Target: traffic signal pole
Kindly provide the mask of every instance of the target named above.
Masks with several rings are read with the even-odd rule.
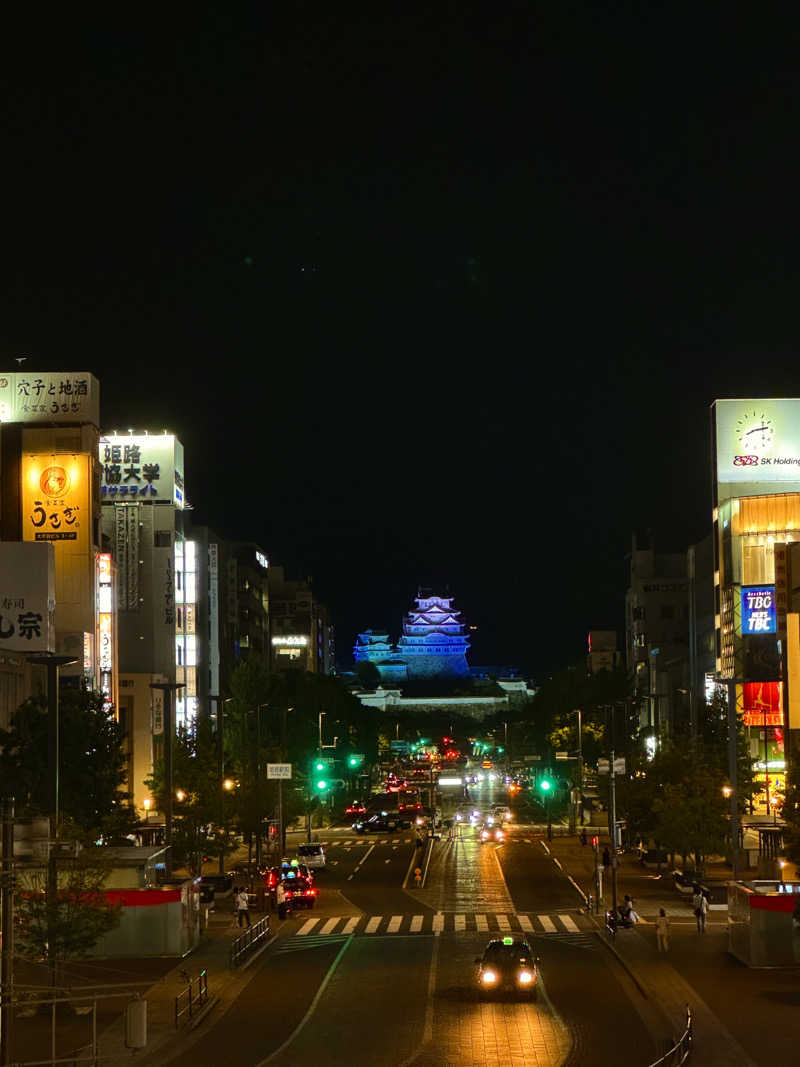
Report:
[[[614,918],[617,918],[617,847],[616,824],[616,806],[614,760],[614,750],[612,749],[610,755],[610,765],[609,769],[610,787],[609,822],[609,829],[611,840],[612,893],[612,906]]]

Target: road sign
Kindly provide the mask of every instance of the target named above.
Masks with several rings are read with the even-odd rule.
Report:
[[[267,779],[291,779],[292,775],[292,764],[288,763],[267,763]]]
[[[524,755],[524,761],[527,762],[537,761],[541,760],[541,755]]]
[[[568,760],[569,756],[568,752],[556,752],[555,757],[558,760]]]
[[[614,775],[622,775],[626,773],[625,757],[615,757],[614,762],[613,771]],[[609,774],[610,770],[610,763],[608,758],[598,758],[597,770],[599,774]]]
[[[614,774],[616,775],[625,774],[626,769],[625,758],[623,757],[618,757],[614,759]]]
[[[610,770],[610,764],[609,759],[605,758],[598,758],[597,769],[599,774],[608,774]]]

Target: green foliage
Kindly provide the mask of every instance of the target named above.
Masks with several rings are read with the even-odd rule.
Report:
[[[84,958],[89,953],[100,937],[118,926],[121,910],[107,901],[104,890],[110,867],[109,862],[99,850],[85,849],[76,860],[59,860],[57,897],[48,903],[46,890],[47,870],[21,871],[15,905],[17,922],[16,945],[20,954],[35,959],[44,958],[56,964],[68,959]]]
[[[374,691],[381,683],[381,678],[380,673],[376,665],[372,662],[368,660],[362,660],[357,663],[355,667],[354,674],[357,681],[361,688],[366,691]]]
[[[787,858],[793,863],[800,864],[800,757],[800,752],[794,754],[795,758],[790,760],[785,798],[781,813],[785,821],[784,843]]]
[[[96,841],[110,820],[130,821],[129,796],[122,791],[125,774],[125,759],[122,729],[114,717],[104,710],[102,694],[62,687],[60,694],[60,807],[63,818],[71,821],[83,841]],[[50,780],[47,764],[48,740],[48,715],[46,701],[34,696],[23,703],[12,716],[9,729],[0,731],[0,780],[5,791],[16,797],[18,810],[27,813],[47,813],[50,809]]]

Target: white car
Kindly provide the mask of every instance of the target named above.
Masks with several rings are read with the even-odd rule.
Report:
[[[322,845],[318,843],[305,843],[299,845],[297,851],[298,860],[306,865],[309,869],[317,869],[326,867],[326,861],[324,849]]]

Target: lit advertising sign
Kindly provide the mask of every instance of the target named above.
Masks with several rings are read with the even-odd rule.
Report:
[[[775,634],[777,627],[777,621],[774,586],[742,586],[741,591],[741,631],[743,635],[752,634]]]
[[[714,412],[716,439],[716,465],[719,502],[736,497],[800,491],[800,399],[774,399],[768,400],[739,399],[714,401]]]
[[[268,569],[269,565],[267,557],[262,553],[256,549],[255,553],[256,563],[264,569]]]
[[[742,685],[743,720],[746,726],[762,726],[783,727],[782,684],[779,680],[770,682],[747,682]]]
[[[179,508],[184,507],[183,446],[172,434],[117,435],[102,436],[99,446],[99,457],[102,468],[101,479],[101,498],[103,502],[116,502],[120,503],[144,500],[174,503]]]
[[[294,635],[292,636],[274,636],[271,640],[272,646],[299,647],[306,647],[308,644],[308,636]]]
[[[0,649],[7,651],[47,653],[55,652],[55,633],[53,624],[55,568],[53,546],[47,543],[33,544],[14,542],[0,542]]]
[[[88,549],[91,528],[90,489],[90,456],[86,454],[55,454],[22,455],[22,535],[24,541],[52,541],[58,554],[61,550],[61,542],[67,542],[63,549],[71,554],[78,554]]]
[[[100,688],[104,696],[104,705],[108,710],[113,704],[114,639],[113,632],[113,580],[112,559],[110,553],[98,553],[97,558],[96,585],[99,654]]]
[[[93,375],[87,372],[60,372],[0,373],[0,422],[33,423],[88,423],[99,427],[99,383]]]

